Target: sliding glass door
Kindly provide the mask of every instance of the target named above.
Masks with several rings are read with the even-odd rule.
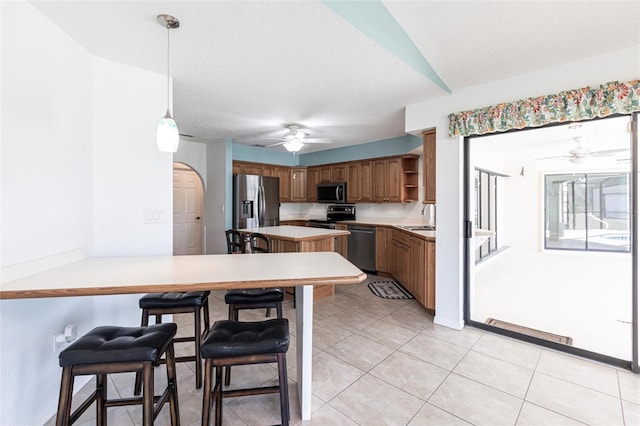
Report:
[[[637,257],[633,247],[637,223],[637,169],[633,171],[638,137],[630,131],[631,116],[624,116],[466,139],[467,213],[469,241],[467,249],[466,321],[474,325],[621,365],[629,365],[638,347],[632,320],[637,313],[637,295],[634,291]]]

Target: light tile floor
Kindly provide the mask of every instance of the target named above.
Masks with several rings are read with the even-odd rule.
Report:
[[[303,425],[501,425],[563,425],[567,424],[640,425],[640,375],[471,328],[457,331],[434,324],[431,316],[413,300],[389,300],[377,298],[367,289],[366,282],[353,286],[337,286],[335,296],[314,303],[314,340],[312,421],[301,422],[296,385],[295,346],[295,312],[290,302],[285,303],[285,314],[290,320],[292,342],[287,356],[292,424]],[[278,395],[264,395],[225,400],[223,415],[225,425],[270,425],[279,423]],[[182,425],[200,425],[202,390],[195,390],[193,363],[180,363],[178,367],[180,412]],[[269,365],[232,368],[232,384],[236,386],[276,384],[276,369]],[[141,424],[140,407],[109,409],[110,424],[123,425]],[[110,377],[110,391],[126,397],[132,394],[133,377],[130,373]],[[209,301],[212,320],[226,318],[227,311],[222,292],[215,292]],[[192,330],[192,316],[176,315],[180,333],[187,334]],[[240,320],[264,319],[264,311],[242,311]],[[90,408],[78,424],[95,424],[95,410]],[[161,425],[169,424],[167,406],[156,421]],[[156,390],[163,384],[163,367],[156,371]],[[91,392],[91,383],[82,389],[74,401]],[[188,353],[190,348],[186,346],[178,349],[178,353]]]

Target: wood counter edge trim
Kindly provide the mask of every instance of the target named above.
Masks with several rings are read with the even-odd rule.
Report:
[[[90,296],[113,295],[195,291],[211,291],[229,289],[237,289],[263,287],[267,288],[280,287],[289,287],[303,285],[340,285],[357,284],[365,280],[367,275],[362,272],[354,277],[327,277],[320,279],[307,278],[303,279],[270,280],[262,281],[241,281],[189,284],[160,284],[121,286],[107,286],[71,289],[67,288],[55,289],[21,290],[0,290],[0,300],[11,300],[60,297]]]
[[[325,240],[325,239],[338,237],[350,235],[350,232],[347,230],[337,230],[330,230],[333,231],[330,235],[326,234],[322,235],[310,236],[293,237],[287,236],[277,235],[266,233],[262,234],[267,236],[273,240],[288,241],[295,242],[312,241]],[[254,232],[243,231],[239,231],[240,233],[245,234],[250,234]]]
[[[437,238],[427,236],[405,229],[400,226],[396,225],[382,224],[370,224],[363,222],[358,222],[365,225],[374,227],[379,228],[377,227],[382,227],[400,231],[413,237],[422,239],[426,241],[435,242]]]

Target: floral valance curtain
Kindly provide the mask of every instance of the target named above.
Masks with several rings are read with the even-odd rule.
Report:
[[[551,123],[585,120],[617,114],[627,114],[640,111],[640,80],[634,80],[626,83],[610,82],[595,88],[588,87],[565,91],[552,95],[541,96],[513,102],[508,102],[484,108],[449,115],[449,137],[479,135],[529,127],[538,127]]]

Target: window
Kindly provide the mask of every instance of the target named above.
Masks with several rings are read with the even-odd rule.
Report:
[[[554,174],[545,176],[545,249],[552,249],[626,252],[630,252],[630,173],[592,173]]]
[[[497,252],[500,248],[499,241],[498,219],[501,206],[502,188],[500,179],[506,175],[478,168],[474,169],[474,188],[475,192],[474,221],[476,228],[493,231],[493,235],[478,246],[475,253],[476,263],[480,262],[489,256]]]

